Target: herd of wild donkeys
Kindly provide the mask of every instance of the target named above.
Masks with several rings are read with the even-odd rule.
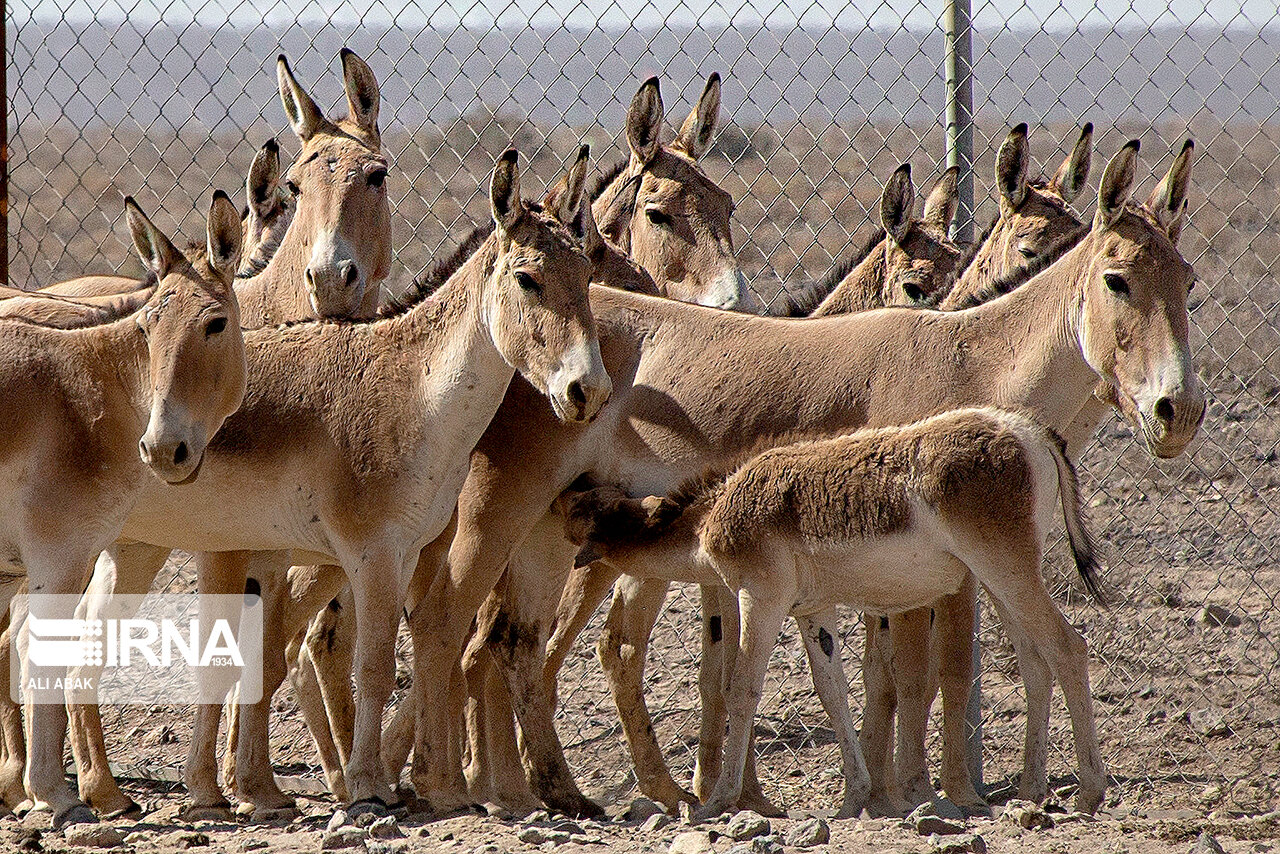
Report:
[[[224,776],[246,812],[269,816],[294,807],[273,779],[267,730],[271,696],[287,675],[294,685],[334,794],[357,810],[392,810],[407,757],[416,794],[439,813],[482,801],[595,815],[567,767],[554,725],[556,671],[597,605],[614,591],[599,649],[644,792],[673,811],[687,801],[703,816],[741,805],[773,813],[755,774],[751,729],[770,651],[787,614],[799,620],[818,695],[839,738],[845,784],[841,815],[898,814],[932,796],[924,748],[929,704],[940,686],[944,705],[942,787],[965,810],[985,808],[965,766],[964,725],[977,583],[987,589],[1016,648],[1029,708],[1021,797],[1043,799],[1052,682],[1064,690],[1079,764],[1078,809],[1096,809],[1107,780],[1092,718],[1085,643],[1048,597],[1039,569],[1047,528],[1063,517],[1082,580],[1097,591],[1072,465],[1109,406],[1119,409],[1155,457],[1178,456],[1196,434],[1206,408],[1188,345],[1190,267],[1178,251],[1194,149],[1188,140],[1145,203],[1132,202],[1139,143],[1126,143],[1105,167],[1091,224],[1082,224],[1068,207],[1088,184],[1092,126],[1049,181],[1028,180],[1027,126],[1013,128],[996,158],[999,217],[970,249],[946,237],[956,206],[956,170],[944,172],[917,219],[909,166],[891,175],[880,202],[881,231],[863,253],[766,316],[733,259],[731,198],[698,167],[719,123],[720,81],[714,74],[671,143],[656,78],[642,84],[625,117],[629,157],[586,190],[587,147],[539,202],[522,197],[516,152],[501,153],[491,174],[491,221],[394,301],[380,298],[391,265],[388,163],[380,147],[378,82],[364,60],[341,52],[348,116],[328,120],[279,58],[280,95],[301,152],[282,176],[274,141],[254,160],[243,217],[220,191],[210,206],[206,240],[180,252],[129,199],[126,217],[148,278],[90,276],[0,300],[0,552],[8,592],[82,594],[79,616],[105,615],[114,595],[146,591],[173,548],[195,551],[201,593],[262,591],[266,637],[262,701],[232,705]],[[48,802],[59,826],[139,809],[114,783],[96,705],[27,705],[4,701],[0,798]],[[642,696],[645,647],[670,581],[702,585],[702,725],[692,793],[667,772]],[[227,816],[216,746],[222,706],[199,705],[184,774],[191,817]],[[868,611],[864,726],[856,733],[836,642],[835,607],[844,603]],[[414,644],[412,691],[383,734],[402,614]],[[69,789],[61,762],[69,717],[79,793]],[[69,617],[60,597],[33,598],[33,615]],[[16,616],[3,642],[24,644]],[[29,675],[63,675],[25,661]]]

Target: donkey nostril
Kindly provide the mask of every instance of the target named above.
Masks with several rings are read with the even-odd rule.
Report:
[[[580,383],[575,380],[568,385],[568,395],[573,402],[580,407],[585,407],[587,400],[585,393]]]
[[[185,462],[189,453],[188,448],[185,442],[181,442],[177,447],[174,453],[174,465],[180,465]]]
[[[1155,406],[1155,414],[1161,421],[1169,422],[1173,420],[1175,413],[1174,406],[1168,397],[1162,397],[1157,402]]]
[[[357,283],[358,277],[358,272],[356,266],[353,264],[348,264],[346,270],[345,279],[348,287],[352,287]]]
[[[138,444],[140,455],[146,460],[149,456],[148,448],[145,439],[141,439]]]
[[[304,279],[306,286],[310,291],[314,292],[315,286],[314,276],[310,268],[307,268],[304,272]]]

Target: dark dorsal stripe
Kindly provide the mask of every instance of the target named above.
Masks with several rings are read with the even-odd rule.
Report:
[[[963,251],[957,260],[955,268],[954,278],[956,282],[972,264],[982,247],[990,237],[1000,220],[999,214],[991,220],[977,237]],[[943,298],[949,292],[950,288],[942,288],[935,292],[939,299]]]
[[[252,278],[262,273],[272,260],[279,248],[288,229],[272,235],[269,239],[259,244],[253,255],[249,258],[244,260],[234,276],[238,280],[244,280]]]
[[[877,228],[857,251],[847,256],[832,267],[823,279],[815,283],[807,284],[795,293],[787,292],[785,311],[779,312],[778,316],[791,317],[806,317],[813,313],[852,271],[868,257],[887,235],[883,228]]]
[[[592,186],[588,196],[591,201],[596,201],[620,176],[627,166],[629,161],[623,158],[608,169],[603,171]]]

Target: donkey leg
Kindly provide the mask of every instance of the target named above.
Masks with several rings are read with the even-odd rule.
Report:
[[[298,656],[297,677],[299,700],[321,753],[322,761],[334,795],[343,801],[348,794],[343,767],[351,755],[355,710],[350,677],[354,664],[356,626],[353,600],[349,587],[343,586],[325,606],[317,611],[307,628]],[[403,759],[392,773],[392,764],[387,764],[390,780],[396,781],[404,764]],[[400,740],[412,741],[411,732]],[[336,586],[336,577],[326,587]]]
[[[692,789],[700,801],[708,798],[720,774],[727,713],[725,702],[725,687],[727,683],[726,646],[732,644],[735,649],[738,624],[736,599],[728,589],[704,585],[700,588],[702,627],[698,685],[701,702],[701,722]],[[726,623],[726,613],[732,611],[731,616]],[[726,628],[730,639],[725,641]]]
[[[718,695],[719,701],[722,705],[728,692],[729,675],[733,672],[739,647],[740,625],[738,597],[726,587],[720,586],[716,591],[719,601],[719,611],[722,618],[723,640],[718,649],[722,679]],[[751,810],[768,817],[784,817],[786,813],[764,795],[759,779],[756,760],[754,725],[749,732],[749,740],[740,793],[734,806],[739,810]],[[714,734],[717,750],[722,752],[727,709],[725,707],[718,732]],[[718,777],[720,767],[718,759],[716,767]]]
[[[902,798],[893,766],[892,748],[897,698],[892,672],[892,646],[888,618],[869,614],[863,617],[865,640],[862,668],[865,697],[862,728],[859,740],[870,778],[870,791],[866,809],[871,816],[904,816],[910,809]]]
[[[483,722],[481,735],[475,740],[473,749],[482,752],[482,767],[490,780],[492,796],[496,803],[517,814],[526,814],[540,808],[540,802],[530,787],[515,726],[515,716],[510,694],[491,652],[486,649],[480,656],[481,661],[488,659],[479,676],[480,701],[478,711]]]
[[[12,699],[11,686],[15,684],[11,667],[14,657],[11,645],[16,642],[16,633],[20,627],[10,622],[10,611],[6,608],[0,616],[4,628],[0,636],[0,670],[4,671],[0,679],[0,685],[5,686],[0,695],[0,736],[3,740],[3,752],[0,756],[0,803],[9,810],[16,812],[30,803],[23,785],[23,771],[26,760],[26,742],[20,705]]]
[[[551,637],[548,641],[544,677],[553,700],[558,701],[556,689],[558,674],[574,644],[602,601],[607,597],[620,573],[606,563],[598,562],[587,566],[576,568],[570,574],[558,604]]]
[[[944,598],[937,604],[934,629],[938,679],[943,699],[943,745],[941,779],[943,788],[948,798],[968,814],[990,815],[990,807],[974,787],[967,763],[967,709],[973,681],[972,651],[974,640],[974,609],[976,601],[976,587],[972,574],[968,574],[962,588],[954,594]]]
[[[908,804],[917,805],[931,801],[936,795],[929,778],[926,751],[927,728],[932,698],[929,686],[929,653],[931,634],[931,609],[920,608],[889,618],[893,649],[892,661],[894,682],[898,700],[898,747],[896,759],[897,776]]]
[[[857,818],[865,806],[870,789],[870,778],[858,743],[856,730],[848,702],[849,691],[838,645],[838,628],[835,609],[828,609],[810,616],[796,617],[805,646],[816,691],[836,733],[841,753],[845,788],[843,800],[836,818]]]
[[[649,639],[666,598],[668,584],[662,581],[644,580],[623,576],[615,585],[611,606],[597,644],[597,651],[619,714],[641,792],[674,814],[681,801],[690,802],[693,798],[672,780],[657,740],[644,698],[643,674]]]
[[[1009,612],[1009,607],[996,598],[995,608],[1015,651],[1020,675],[1023,681],[1027,708],[1027,717],[1024,744],[1023,768],[1018,791],[1018,798],[1039,803],[1048,797],[1047,759],[1048,751],[1048,729],[1052,695],[1053,675],[1048,663],[1041,655],[1031,637],[1026,634],[1022,622]]]
[[[793,576],[765,587],[748,578],[738,596],[741,624],[739,648],[733,667],[727,700],[729,718],[722,772],[710,797],[694,814],[700,819],[722,814],[737,801],[740,794],[756,711],[762,695],[767,663],[794,595],[795,584]]]
[[[170,554],[170,549],[141,543],[116,543],[99,555],[90,581],[76,613],[83,619],[97,620],[128,617],[136,613],[137,598],[146,595]],[[81,799],[107,818],[142,812],[141,807],[121,791],[110,771],[99,707],[95,704],[72,703],[69,707],[69,731]],[[102,667],[86,665],[69,671],[69,677],[98,680]]]

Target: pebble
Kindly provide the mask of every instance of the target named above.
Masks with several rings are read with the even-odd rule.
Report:
[[[394,816],[386,816],[373,821],[368,828],[368,834],[370,838],[377,839],[395,839],[405,837]]]
[[[1191,854],[1224,854],[1224,849],[1214,836],[1206,832],[1202,832],[1191,849]]]
[[[1187,713],[1187,721],[1195,731],[1205,737],[1225,736],[1231,733],[1231,729],[1221,712],[1206,708]]]
[[[1014,799],[1006,803],[1001,819],[1018,825],[1025,829],[1047,829],[1053,827],[1053,819],[1038,806],[1032,802]]]
[[[239,844],[239,851],[244,852],[248,852],[267,848],[270,844],[265,840],[251,837],[241,840]]]
[[[352,824],[350,818],[345,810],[337,809],[330,818],[326,826],[326,831],[331,832],[335,831],[341,827]]]
[[[655,832],[671,824],[674,820],[669,816],[662,812],[648,816],[641,826],[641,830],[648,832]]]
[[[830,828],[826,821],[815,817],[811,817],[796,824],[785,835],[786,844],[799,848],[805,848],[828,843],[830,839]]]
[[[536,810],[524,818],[521,823],[527,825],[544,824],[548,822],[550,818],[549,813],[545,810]]]
[[[321,842],[321,851],[357,849],[362,850],[368,850],[365,841],[367,832],[362,828],[351,826],[342,826],[323,834]]]
[[[756,812],[748,810],[744,810],[735,814],[729,821],[724,833],[735,841],[744,841],[769,834],[772,829],[769,820]]]
[[[668,850],[668,854],[708,854],[713,851],[712,842],[709,833],[702,831],[687,831],[679,834],[673,839]]]
[[[751,851],[755,854],[782,854],[784,849],[781,841],[779,837],[775,835],[757,836],[751,840]]]
[[[1215,627],[1236,627],[1241,625],[1241,618],[1222,605],[1208,604],[1197,613],[1197,621],[1203,625]]]
[[[921,836],[940,835],[954,835],[963,833],[966,829],[964,825],[944,819],[934,815],[925,815],[918,818],[914,824],[915,831]]]
[[[70,845],[93,848],[109,848],[123,846],[125,837],[116,828],[109,824],[103,823],[78,823],[67,826],[63,832],[66,842]]]
[[[986,854],[987,848],[985,841],[979,834],[961,834],[952,836],[932,836],[930,840],[931,850],[943,854]]]
[[[666,813],[663,807],[650,799],[640,796],[632,801],[623,815],[626,821],[642,822],[655,815]]]

